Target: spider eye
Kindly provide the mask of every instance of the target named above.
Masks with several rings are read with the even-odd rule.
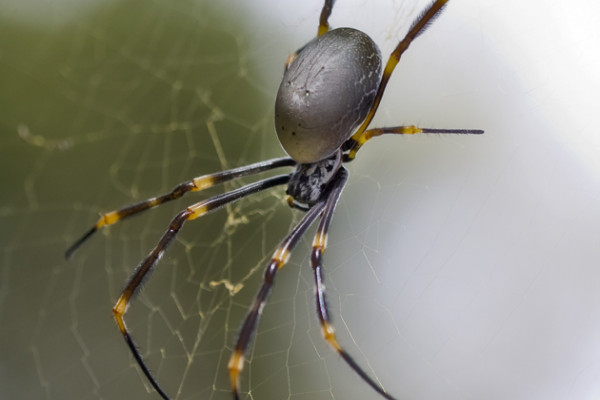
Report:
[[[329,157],[346,141],[365,118],[373,103],[381,78],[381,57],[378,47],[369,36],[362,32],[351,28],[340,28],[328,32],[316,38],[307,44],[297,56],[286,71],[278,92],[275,105],[275,124],[278,137],[283,148],[293,159],[300,163],[313,163]]]

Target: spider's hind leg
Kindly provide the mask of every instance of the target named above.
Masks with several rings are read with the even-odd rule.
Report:
[[[290,254],[293,249],[305,232],[319,216],[322,212],[326,201],[322,201],[309,208],[301,220],[275,251],[271,260],[265,271],[263,283],[245,319],[241,329],[228,365],[234,399],[239,400],[240,375],[244,367],[245,353],[255,331],[262,311],[274,282],[277,271],[283,267],[287,262]]]
[[[313,248],[311,258],[311,263],[314,273],[316,289],[316,302],[318,315],[323,335],[325,339],[345,361],[350,367],[357,374],[378,393],[385,398],[391,400],[395,400],[392,396],[385,392],[376,381],[372,379],[342,347],[337,340],[334,328],[329,317],[328,309],[325,297],[325,286],[323,282],[322,265],[322,256],[326,246],[328,230],[339,198],[347,180],[348,173],[345,168],[341,168],[333,187],[329,194],[326,202],[318,229],[313,242]]]

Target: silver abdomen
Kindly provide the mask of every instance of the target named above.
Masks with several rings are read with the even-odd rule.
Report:
[[[300,163],[313,163],[331,156],[348,139],[366,116],[374,100],[381,78],[381,57],[379,49],[369,36],[362,32],[351,28],[339,28],[328,32],[316,38],[303,47],[285,73],[278,92],[275,105],[275,122],[278,138],[285,151],[295,160]]]

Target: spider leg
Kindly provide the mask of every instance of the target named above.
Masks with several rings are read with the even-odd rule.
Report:
[[[385,67],[374,102],[364,121],[350,140],[355,142],[348,156],[350,160],[354,158],[358,149],[367,140],[362,140],[361,137],[372,120],[376,112],[381,100],[388,82],[392,74],[402,55],[416,37],[423,33],[426,29],[440,13],[445,5],[450,0],[436,0],[414,20],[408,32],[391,54]]]
[[[90,229],[67,250],[65,254],[65,258],[69,259],[75,251],[90,237],[99,229],[105,226],[113,224],[118,221],[159,205],[178,198],[191,191],[200,191],[218,184],[245,176],[255,174],[276,168],[288,166],[292,166],[296,164],[290,157],[284,157],[260,162],[237,168],[213,174],[201,176],[177,185],[172,191],[163,195],[145,200],[102,215],[93,227]]]
[[[320,14],[318,32],[317,37],[322,35],[330,30],[330,26],[328,22],[328,18],[330,17],[335,0],[325,0],[322,10]],[[293,53],[288,56],[285,62],[284,71],[287,71],[290,65],[301,51],[303,50],[305,46],[303,46],[297,50]]]
[[[278,185],[286,184],[289,180],[289,175],[274,176],[213,197],[195,204],[180,212],[171,222],[168,229],[163,235],[156,246],[138,266],[128,281],[113,309],[113,314],[117,324],[131,352],[150,383],[163,399],[169,398],[148,369],[125,324],[124,317],[133,296],[140,288],[143,281],[162,256],[169,245],[186,221],[195,219],[210,212],[222,207],[231,202],[242,198],[246,196],[269,188]]]
[[[317,36],[320,36],[325,33],[329,31],[330,27],[328,22],[328,18],[330,17],[335,0],[325,0],[320,16],[318,32]]]
[[[244,365],[244,355],[253,334],[256,328],[260,315],[274,282],[275,276],[278,270],[284,266],[288,259],[290,253],[307,229],[316,219],[321,213],[325,205],[325,201],[321,201],[310,208],[306,213],[298,224],[282,242],[279,247],[275,251],[271,260],[265,271],[264,280],[262,285],[248,313],[242,326],[233,352],[230,358],[228,366],[234,399],[239,400],[239,377]]]
[[[329,317],[328,309],[325,296],[325,286],[323,282],[322,267],[322,256],[326,248],[327,234],[335,209],[343,188],[347,180],[348,173],[344,168],[340,172],[340,179],[329,195],[313,243],[313,248],[311,258],[311,263],[314,273],[316,289],[316,302],[318,315],[323,335],[325,339],[345,361],[350,367],[355,372],[380,395],[387,399],[393,400],[394,398],[384,391],[377,382],[374,381],[342,347],[337,340],[334,328]]]
[[[344,144],[344,150],[350,150],[345,161],[349,161],[353,159],[355,154],[362,145],[374,137],[380,136],[384,134],[411,134],[425,133],[448,134],[483,134],[484,130],[470,129],[449,129],[427,128],[422,128],[412,125],[405,126],[388,127],[380,128],[375,128],[364,131],[362,135],[358,138],[358,142],[351,139]]]

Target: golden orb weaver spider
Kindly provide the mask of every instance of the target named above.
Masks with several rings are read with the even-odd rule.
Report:
[[[275,104],[275,126],[280,143],[289,156],[256,163],[234,169],[198,177],[178,185],[170,192],[102,215],[95,225],[66,251],[66,259],[98,229],[148,209],[178,198],[190,191],[199,191],[227,181],[282,167],[295,167],[293,172],[265,179],[196,203],[177,214],[158,243],[134,271],[112,310],[119,328],[132,354],[150,383],[163,399],[170,399],[147,367],[126,326],[124,317],[133,295],[140,289],[142,283],[186,221],[192,220],[251,194],[279,185],[287,185],[288,204],[305,212],[304,216],[277,248],[265,271],[264,281],[243,323],[228,365],[234,400],[239,398],[239,377],[244,365],[245,354],[278,270],[286,264],[290,253],[307,229],[320,217],[313,245],[311,263],[315,279],[317,312],[324,338],[354,372],[384,398],[394,399],[370,377],[344,349],[338,341],[329,317],[323,281],[322,256],[326,246],[327,235],[337,203],[348,178],[348,173],[342,164],[352,161],[363,144],[372,138],[384,134],[405,134],[428,133],[453,134],[482,134],[482,130],[450,129],[430,129],[408,126],[367,129],[378,107],[390,77],[401,56],[413,40],[421,34],[441,12],[448,0],[435,0],[418,16],[390,56],[382,73],[382,61],[378,47],[365,33],[351,28],[330,29],[328,21],[335,0],[325,0],[320,16],[317,37],[289,57]]]

